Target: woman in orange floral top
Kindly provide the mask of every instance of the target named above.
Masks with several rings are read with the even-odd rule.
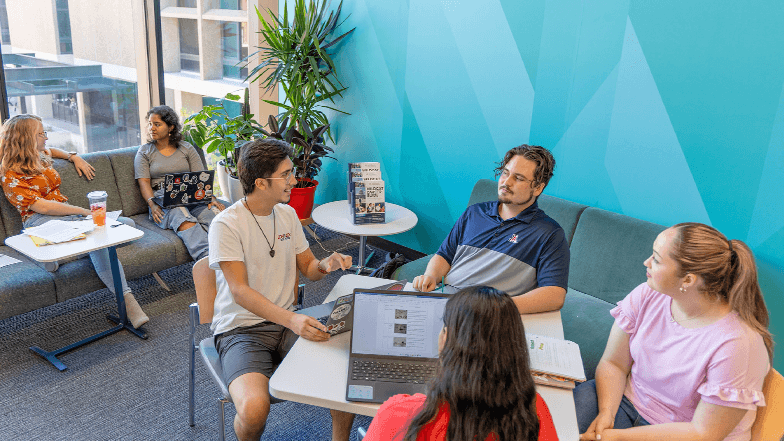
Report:
[[[94,168],[78,155],[53,148],[46,149],[47,136],[39,116],[23,114],[12,117],[4,123],[0,135],[0,180],[6,198],[20,212],[25,228],[41,225],[52,219],[69,220],[77,220],[91,214],[91,210],[68,204],[67,199],[59,190],[61,182],[60,176],[52,166],[52,158],[65,159],[73,163],[79,175],[91,180],[95,175]],[[139,306],[127,284],[122,266],[120,264],[120,275],[128,316],[133,326],[138,327],[150,320]],[[106,286],[114,293],[114,287],[107,248],[88,253],[98,275]],[[132,219],[120,218],[124,223],[133,224]]]

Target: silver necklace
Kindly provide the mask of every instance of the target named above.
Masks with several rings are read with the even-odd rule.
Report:
[[[708,312],[710,312],[707,310],[703,312],[703,313],[696,316],[678,321],[677,322],[677,323],[681,324],[680,323],[698,318],[704,315]],[[671,314],[670,321],[671,323],[675,323],[676,321],[672,312],[671,310]]]
[[[275,254],[274,245],[275,245],[274,240],[276,236],[276,230],[275,213],[274,206],[272,210],[273,218],[273,241],[271,245],[263,230],[260,225],[256,219],[256,217],[252,212],[249,207],[247,203],[247,197],[245,197],[243,201],[244,204],[250,213],[251,213],[252,217],[265,238],[265,240],[270,248],[269,255],[274,258]]]

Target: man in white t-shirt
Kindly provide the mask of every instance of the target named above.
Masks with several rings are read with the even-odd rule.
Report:
[[[268,386],[269,379],[298,336],[315,341],[323,341],[329,338],[323,325],[311,317],[293,312],[298,269],[309,280],[317,280],[334,270],[351,267],[351,257],[336,253],[321,261],[315,258],[306,241],[301,224],[293,208],[287,205],[292,187],[296,184],[290,159],[291,147],[285,142],[273,139],[252,141],[242,147],[238,170],[245,197],[216,216],[209,231],[209,265],[216,271],[217,289],[212,327],[226,382],[237,412],[234,422],[235,433],[240,441],[258,440],[263,433],[270,405]],[[333,439],[347,439],[353,415],[333,411]]]

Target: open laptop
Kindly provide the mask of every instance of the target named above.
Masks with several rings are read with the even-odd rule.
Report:
[[[426,383],[434,376],[438,361],[438,336],[443,326],[443,313],[449,294],[394,291],[385,291],[370,289],[354,289],[353,328],[350,347],[346,395],[346,401],[381,403],[392,396],[402,394],[426,393]]]
[[[210,203],[213,194],[214,170],[204,170],[202,171],[168,174],[164,176],[163,187],[164,193],[162,197],[155,197],[151,200],[163,208],[172,208],[182,206],[190,206]]]
[[[352,329],[353,319],[353,314],[350,313],[353,307],[353,293],[340,297],[334,301],[295,311],[298,313],[308,315],[314,318],[327,327],[327,332],[331,335],[337,335]],[[405,287],[407,280],[402,280],[379,287],[374,289],[400,291]]]

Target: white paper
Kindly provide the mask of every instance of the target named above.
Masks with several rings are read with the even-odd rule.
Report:
[[[25,234],[39,237],[53,243],[57,243],[66,242],[72,240],[79,235],[93,230],[95,226],[92,221],[73,221],[51,220],[40,226],[28,228],[23,231]]]
[[[527,346],[530,358],[531,370],[544,373],[551,374],[585,382],[585,373],[580,354],[579,347],[576,343],[570,341],[526,333]]]
[[[12,257],[2,254],[0,254],[0,267],[2,267],[16,263],[22,262],[21,261]]]

